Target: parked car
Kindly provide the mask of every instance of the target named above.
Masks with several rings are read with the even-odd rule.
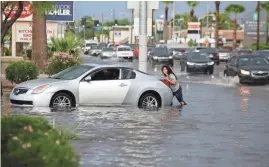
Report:
[[[195,72],[204,72],[202,73],[206,74],[208,73],[212,75],[214,72],[214,61],[210,59],[209,55],[205,53],[195,52],[189,52],[187,55],[185,64],[186,66],[186,70],[188,73]]]
[[[224,70],[224,75],[227,76],[238,76],[240,81],[240,83],[250,83],[265,82],[269,83],[269,61],[265,58],[266,57],[261,55],[245,54],[246,55],[235,56],[231,57],[228,61]]]
[[[184,53],[186,50],[186,48],[173,48],[171,49],[173,54],[174,59],[181,59],[183,57]]]
[[[101,58],[110,58],[114,56],[116,56],[116,54],[114,50],[112,49],[114,48],[108,47],[104,47],[101,52],[100,55]]]
[[[101,49],[100,46],[96,45],[92,45],[94,46],[91,46],[90,53],[92,56],[97,56],[101,53]]]
[[[94,46],[98,45],[98,43],[94,41],[90,41],[92,42],[86,42],[84,48],[84,54],[89,54],[90,51],[92,46]]]
[[[164,63],[168,64],[172,66],[174,65],[173,58],[172,54],[169,51],[167,47],[155,47],[157,48],[153,48],[151,52],[150,51],[149,59],[152,65],[154,65],[158,63]]]
[[[227,63],[228,60],[230,56],[230,51],[227,49],[220,49],[218,50],[219,54],[219,59],[221,63],[222,61]]]
[[[133,61],[134,55],[130,47],[128,46],[120,45],[122,46],[118,46],[116,52],[116,57],[119,58],[124,59],[128,59],[129,61]]]
[[[163,106],[168,106],[172,103],[173,96],[171,89],[155,77],[143,72],[128,67],[111,65],[84,64],[69,68],[56,74],[49,78],[38,79],[25,82],[16,85],[10,94],[10,101],[12,105],[19,106],[53,107],[74,107],[80,105],[109,106],[127,105],[136,106],[140,108],[149,107],[154,107],[159,108]]]
[[[210,59],[215,62],[215,64],[219,65],[220,64],[219,53],[217,49],[213,48],[205,48],[207,49],[202,49],[198,52],[200,53],[204,53],[208,54]]]
[[[234,56],[238,56],[244,54],[251,54],[252,53],[252,49],[238,48],[234,49],[230,54],[230,57]]]

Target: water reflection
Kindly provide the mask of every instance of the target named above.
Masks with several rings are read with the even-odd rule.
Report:
[[[247,112],[248,106],[249,96],[251,95],[249,87],[248,87],[242,86],[244,87],[239,87],[240,95],[241,98],[240,103],[241,112]]]

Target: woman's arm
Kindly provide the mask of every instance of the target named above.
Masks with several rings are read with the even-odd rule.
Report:
[[[177,82],[175,76],[173,75],[171,75],[169,80],[168,76],[167,78],[168,82],[172,85],[176,85]]]

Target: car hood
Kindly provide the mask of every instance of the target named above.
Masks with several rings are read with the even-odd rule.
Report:
[[[208,63],[212,61],[198,59],[191,59],[193,60],[188,60],[188,62],[195,63]]]
[[[269,71],[269,65],[253,65],[251,66],[241,66],[240,69],[242,69],[250,71],[256,70],[259,71],[259,70],[262,71]]]
[[[15,86],[18,87],[24,87],[32,89],[41,85],[50,84],[50,85],[52,84],[56,84],[68,82],[68,80],[63,80],[48,78],[44,78],[40,79],[32,80],[21,83]]]

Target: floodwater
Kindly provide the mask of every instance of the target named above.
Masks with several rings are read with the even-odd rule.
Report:
[[[222,74],[224,65],[222,64],[215,69],[214,75],[210,76],[204,75],[189,75],[185,73],[180,73],[176,63],[174,69],[179,78],[183,88],[184,98],[188,105],[184,107],[182,111],[178,111],[176,108],[170,107],[163,108],[157,111],[149,111],[139,110],[135,107],[131,108],[99,107],[80,107],[71,112],[50,112],[49,109],[17,108],[10,108],[7,104],[8,97],[6,93],[3,108],[9,110],[9,114],[45,115],[50,121],[67,128],[83,138],[83,140],[72,141],[74,147],[77,152],[82,154],[80,163],[82,167],[96,166],[105,167],[119,166],[128,167],[176,167],[180,166],[187,167],[233,167],[269,167],[269,120],[269,86],[245,86],[239,85],[237,78],[224,78]],[[161,77],[160,66],[156,67],[148,67],[148,72]],[[125,64],[136,67],[137,63],[128,63]],[[88,58],[84,61],[92,62],[92,59]]]

